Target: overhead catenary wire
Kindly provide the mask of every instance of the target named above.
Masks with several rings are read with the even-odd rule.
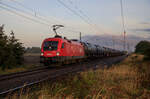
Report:
[[[60,4],[66,8],[74,14],[79,17],[86,23],[90,26],[91,30],[96,31],[94,32],[99,33],[99,31],[101,31],[97,25],[95,24],[93,24],[93,23],[89,17],[85,14],[84,15],[83,11],[76,6],[74,6],[78,11],[75,10],[71,8],[66,4],[60,0],[57,0]],[[73,5],[73,2],[69,0],[68,0],[71,5]],[[104,32],[104,31],[103,30],[103,32]]]
[[[47,22],[52,22],[50,21],[46,18],[46,17],[42,15],[38,12],[38,13],[33,10],[32,8],[27,6],[23,4],[18,1],[14,0],[8,0],[12,2],[13,2],[22,7],[28,10],[33,13],[36,13],[36,16],[33,17],[40,17],[41,18],[42,16],[42,20],[46,21]],[[68,31],[81,32],[73,29],[72,28],[74,27],[69,26],[66,24],[64,23],[66,22],[63,22],[59,20],[59,21],[55,19],[52,17],[57,23],[58,24],[58,23],[61,24],[65,24],[65,28],[64,29]],[[56,24],[56,23],[52,23],[55,24]]]
[[[90,23],[85,20],[83,16],[82,16],[74,10],[69,7],[63,2],[61,0],[57,0],[58,2],[70,11],[81,18],[84,22],[90,25],[92,25]]]
[[[91,22],[92,23],[91,19],[90,18],[87,14],[85,14],[83,10],[82,10],[70,0],[66,0],[72,5],[73,5],[76,10],[78,10],[78,11],[83,17],[87,19],[87,21]]]
[[[23,18],[34,22],[45,26],[50,27],[50,24],[44,22],[43,23],[41,19],[41,21],[37,20],[33,17],[33,18],[28,16],[25,14],[23,14],[23,11],[21,14],[19,9],[17,9],[13,10],[13,7],[9,7],[8,4],[6,7],[2,6],[3,4],[1,6],[1,1],[0,3],[0,8],[5,10],[9,12],[14,14]],[[78,31],[70,29],[70,26],[69,28],[67,27],[63,30],[68,31],[79,33],[81,31]],[[16,10],[17,10],[17,11],[16,12]],[[19,11],[19,12],[18,13],[18,11]]]
[[[34,22],[38,23],[42,25],[49,26],[49,24],[44,23],[40,21],[34,19],[25,15],[19,13],[15,11],[14,11],[11,9],[1,6],[0,7],[1,8],[7,11],[19,16]]]
[[[24,10],[21,10],[4,3],[0,2],[1,5],[6,6],[5,8],[3,7],[3,9],[4,9],[12,13],[16,14],[29,20],[36,22],[37,22],[41,24],[43,24],[47,26],[50,26],[49,21],[42,18],[42,19],[36,16],[34,16],[34,15],[24,11]],[[24,13],[25,15],[21,14],[19,12]],[[34,19],[37,18],[38,19],[38,21]],[[71,29],[65,29],[70,31]],[[30,18],[29,16],[33,17],[33,18]],[[13,8],[15,11],[12,11]],[[52,25],[52,24],[56,24],[56,23],[53,23],[51,24]],[[19,11],[19,12],[16,12],[16,11]],[[26,15],[29,15],[29,16],[26,16]],[[72,31],[75,31],[75,30],[72,30]],[[8,8],[6,8],[7,6]],[[10,8],[9,10],[8,8]],[[41,20],[40,22],[39,20]],[[43,21],[45,21],[43,22]],[[11,10],[10,9],[11,9]],[[41,22],[42,21],[42,22]],[[67,27],[68,28],[68,27]]]
[[[24,4],[21,3],[15,0],[8,0],[15,3],[21,6],[29,11],[36,13],[36,11],[29,7],[24,5]]]
[[[75,9],[85,18],[86,18],[89,23],[91,23],[91,24],[93,27],[94,28],[97,30],[98,30],[98,33],[100,31],[104,33],[105,34],[107,33],[101,29],[100,28],[97,24],[94,23],[92,19],[91,19],[87,13],[86,14],[84,10],[83,9],[82,7],[82,9],[80,8],[75,4],[74,3],[72,0],[66,0],[73,6],[74,6]]]
[[[4,6],[6,6],[17,11],[20,11],[21,13],[24,13],[28,15],[37,18],[42,21],[43,24],[43,21],[44,21],[44,24],[46,22],[46,24],[50,24],[48,23],[49,22],[49,20],[46,20],[46,18],[42,18],[39,16],[39,14],[37,15],[36,16],[34,15],[35,12],[34,12],[34,10],[32,10],[31,8],[27,7],[24,4],[20,3],[21,2],[15,1],[15,0],[10,0],[10,1],[15,1],[16,4],[18,4],[24,8],[31,11],[32,12],[32,14],[28,12],[26,12],[24,10],[20,10],[20,9],[13,7],[7,4],[0,2],[1,4],[3,4]],[[76,32],[79,32],[79,31],[73,30],[68,28],[70,28],[70,26],[67,26],[67,29],[64,29],[68,31],[76,31]],[[53,24],[56,24],[56,23],[53,23]],[[89,23],[89,25],[92,25]],[[10,9],[9,9],[10,10]],[[82,17],[82,16],[81,16]],[[35,19],[34,19],[35,20]],[[86,21],[86,20],[85,20]],[[52,23],[52,22],[51,22]],[[66,25],[65,25],[66,26]]]
[[[79,17],[86,23],[91,26],[93,25],[90,23],[82,16],[74,10],[69,7],[63,2],[61,0],[57,0],[60,4],[66,8],[74,14]],[[91,29],[95,31],[95,29],[92,29],[91,27]]]
[[[42,17],[44,20],[48,22],[52,22],[46,18],[44,15],[40,14],[39,12],[36,12],[36,10],[34,10],[31,7],[29,7],[19,2],[19,1],[16,1],[16,0],[8,0],[15,3],[18,5],[28,10],[29,11],[35,14],[35,17]],[[54,17],[51,16],[52,19],[58,22],[57,23],[61,23],[62,24],[63,22],[57,20]],[[56,23],[55,24],[56,24]]]
[[[0,2],[0,4],[7,7],[15,10],[30,16],[38,19],[39,20],[40,20],[48,24],[50,23],[55,24],[55,23],[49,21],[49,22],[43,18],[39,17],[40,16],[35,16],[35,15],[30,13],[23,10],[21,10],[17,8],[4,3]]]

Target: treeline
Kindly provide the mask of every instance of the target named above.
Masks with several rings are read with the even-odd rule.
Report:
[[[3,25],[1,26],[0,27],[0,67],[4,70],[7,68],[12,68],[16,66],[21,65],[23,62],[24,46],[23,48],[22,43],[20,43],[18,39],[16,39],[13,31],[12,30],[9,36],[7,36],[4,32],[4,25]]]
[[[142,54],[146,57],[143,59],[147,60],[150,60],[150,42],[148,41],[140,41],[136,46],[135,54],[136,53]]]
[[[27,47],[25,50],[26,53],[40,53],[41,51],[40,47]]]

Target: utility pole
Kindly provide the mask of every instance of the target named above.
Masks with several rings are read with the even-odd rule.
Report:
[[[124,33],[123,34],[124,41],[123,48],[125,52],[126,49],[126,31],[125,26],[124,17],[123,6],[123,2],[124,1],[120,0],[121,9],[121,13],[122,21],[123,29]]]
[[[113,36],[112,37],[112,41],[113,49],[115,49],[115,42]]]
[[[126,31],[124,29],[124,45],[123,43],[124,47],[124,52],[126,49]]]
[[[130,52],[130,46],[128,42],[127,45],[128,52]]]
[[[81,31],[80,33],[80,42],[81,40]]]

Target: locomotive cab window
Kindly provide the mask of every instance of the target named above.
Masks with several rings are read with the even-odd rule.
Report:
[[[64,43],[62,43],[62,47],[60,48],[64,48]]]
[[[50,51],[57,50],[58,46],[58,41],[47,41],[45,42],[44,43],[44,48],[43,46],[44,51]]]

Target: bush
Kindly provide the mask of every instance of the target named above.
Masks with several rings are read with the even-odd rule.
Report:
[[[12,30],[9,37],[6,35],[4,33],[3,28],[4,30],[4,25],[1,26],[0,27],[0,66],[3,70],[7,68],[11,68],[18,65],[22,64],[23,60],[23,57],[22,57],[24,53],[24,47],[22,45],[22,43],[21,43],[15,38],[14,33]]]
[[[148,48],[145,52],[145,58],[144,59],[146,60],[150,60],[150,48]]]
[[[136,53],[142,54],[146,57],[143,59],[149,60],[150,58],[150,42],[148,41],[143,41],[139,42],[136,46],[135,54]]]

